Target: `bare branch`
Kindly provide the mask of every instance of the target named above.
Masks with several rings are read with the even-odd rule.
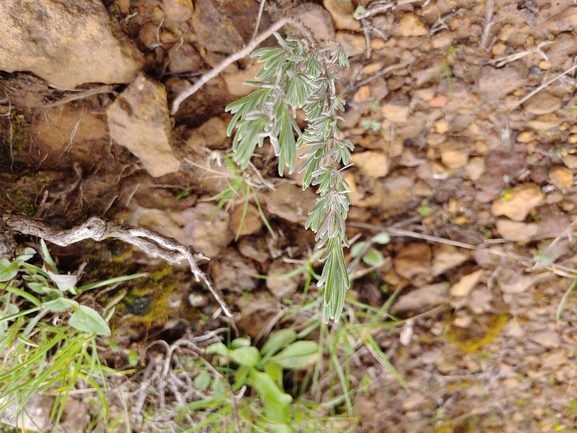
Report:
[[[146,228],[120,226],[111,222],[107,222],[97,217],[90,218],[83,224],[68,230],[60,230],[22,214],[8,214],[4,215],[2,219],[5,225],[13,231],[28,235],[37,236],[61,246],[66,246],[83,240],[90,239],[101,241],[107,238],[113,238],[118,239],[142,249],[145,253],[152,257],[159,257],[171,264],[177,264],[183,261],[187,261],[197,281],[202,281],[208,288],[226,315],[233,317],[225,302],[217,291],[208,277],[198,267],[197,260],[208,260],[203,254],[195,253],[192,247],[186,246],[171,238],[166,237]]]
[[[110,85],[105,85],[85,90],[79,93],[72,94],[61,99],[56,101],[45,104],[42,108],[49,108],[54,107],[68,103],[77,100],[89,97],[98,94],[106,93],[110,93],[114,90],[114,86]]]
[[[494,24],[493,20],[494,8],[494,0],[486,0],[486,13],[483,33],[480,45],[483,49],[487,50],[488,41],[491,28]]]
[[[171,113],[172,115],[176,114],[182,102],[187,98],[199,90],[205,83],[219,75],[224,69],[232,63],[241,59],[252,53],[261,43],[286,24],[292,20],[289,18],[283,18],[277,22],[264,32],[252,41],[244,48],[238,52],[231,55],[225,59],[223,61],[210,71],[202,76],[195,84],[178,95],[173,102]]]

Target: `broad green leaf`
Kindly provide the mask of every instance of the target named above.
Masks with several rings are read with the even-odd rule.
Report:
[[[230,350],[223,344],[219,342],[209,345],[205,350],[205,354],[213,354],[230,358]]]
[[[51,279],[63,293],[75,287],[76,283],[77,283],[78,279],[76,275],[62,275],[56,274],[47,269],[47,271]]]
[[[83,305],[80,305],[78,309],[72,315],[69,320],[69,325],[81,331],[92,333],[99,335],[110,335],[111,333],[109,326],[97,312],[91,308]]]
[[[363,256],[363,261],[367,264],[371,266],[381,266],[384,262],[384,258],[382,254],[379,250],[377,250],[374,248],[369,248],[369,249]]]
[[[17,261],[11,262],[6,258],[2,258],[0,261],[0,282],[4,282],[8,281],[12,279],[17,275],[19,268],[19,264]]]
[[[35,250],[29,247],[26,247],[22,253],[15,259],[20,263],[25,262],[29,260],[36,254]]]
[[[269,399],[265,399],[264,404],[265,414],[268,419],[279,424],[268,424],[272,432],[279,433],[289,433],[295,431],[289,427],[290,419],[290,403],[280,404]]]
[[[275,381],[265,373],[260,372],[253,368],[252,368],[249,375],[249,379],[251,383],[257,390],[264,399],[279,404],[290,404],[292,401],[292,397],[279,388]]]
[[[203,391],[207,389],[208,389],[212,380],[212,376],[206,371],[201,371],[194,379],[194,385],[196,389]]]
[[[78,302],[62,297],[43,303],[42,306],[52,312],[56,312],[57,313],[66,311],[79,306]]]
[[[211,388],[214,393],[218,395],[223,395],[226,391],[226,387],[223,381],[218,379],[214,381],[213,380]]]
[[[268,375],[280,386],[282,386],[283,374],[283,369],[281,365],[273,362],[274,363],[267,363],[264,367],[264,372]]]
[[[246,338],[237,338],[233,340],[232,340],[230,344],[230,348],[235,349],[241,347],[250,347],[251,343],[250,339]]]
[[[383,245],[386,244],[390,243],[390,238],[389,234],[385,232],[381,232],[373,237],[372,240],[372,241]]]
[[[296,340],[296,332],[291,329],[283,329],[274,333],[270,336],[262,347],[260,352],[263,356],[268,355],[273,355],[286,346],[290,344]]]
[[[261,358],[259,352],[256,347],[248,346],[250,347],[241,347],[230,351],[230,358],[238,364],[252,367],[257,366]]]
[[[238,390],[239,389],[247,383],[248,376],[253,367],[244,365],[239,365],[235,372],[234,379],[234,390]]]
[[[298,341],[291,344],[270,360],[282,366],[283,368],[296,370],[306,368],[317,361],[319,356],[319,346],[317,342],[311,341]]]
[[[357,257],[360,255],[366,244],[366,242],[362,241],[364,242],[360,242],[356,243],[351,247],[350,252],[353,257]]]
[[[54,297],[58,297],[62,296],[62,292],[59,290],[51,287],[45,283],[28,283],[28,287],[35,292],[39,294],[46,295]]]
[[[361,15],[365,13],[366,11],[365,6],[364,8],[361,4],[360,6],[359,4],[353,13],[353,17],[356,19],[357,18]]]

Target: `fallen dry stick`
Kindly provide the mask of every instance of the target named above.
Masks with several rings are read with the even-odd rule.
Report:
[[[209,260],[202,254],[194,253],[192,247],[186,246],[172,239],[145,228],[120,226],[111,222],[107,222],[97,217],[92,217],[79,226],[66,230],[57,229],[25,215],[8,213],[3,216],[0,220],[10,231],[29,235],[36,236],[61,246],[67,246],[83,240],[90,239],[101,241],[107,238],[115,238],[138,247],[151,257],[159,257],[171,264],[177,264],[183,261],[187,261],[197,281],[204,282],[226,315],[233,317],[225,302],[212,284],[210,280],[198,266],[197,260]]]
[[[268,29],[250,42],[245,48],[231,55],[225,59],[213,69],[204,75],[192,86],[178,95],[173,102],[171,113],[172,115],[176,114],[182,102],[201,88],[205,83],[219,75],[228,65],[245,57],[254,51],[260,44],[286,24],[292,20],[288,18],[283,18],[274,24]]]

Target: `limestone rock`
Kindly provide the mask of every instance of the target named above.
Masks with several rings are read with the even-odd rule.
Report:
[[[434,275],[440,275],[451,269],[455,268],[469,259],[469,255],[463,250],[450,245],[441,244],[437,247],[436,247],[433,254],[432,271]]]
[[[416,85],[420,87],[424,84],[434,80],[442,69],[446,60],[441,54],[420,57],[413,65],[411,69],[411,75],[416,79]],[[433,99],[429,100],[429,104],[433,106],[444,106],[448,102],[448,98],[446,95],[442,95],[443,102],[440,104]]]
[[[344,32],[337,32],[336,41],[341,44],[346,53],[348,57],[351,57],[363,54],[366,50],[365,39],[362,35],[351,34]]]
[[[237,244],[240,253],[244,256],[252,259],[261,264],[265,263],[270,257],[270,253],[265,238],[261,236],[248,236],[240,239]]]
[[[546,330],[534,334],[529,336],[529,339],[536,343],[545,348],[551,349],[558,348],[561,344],[561,339],[558,332],[553,330]]]
[[[428,34],[428,30],[424,24],[418,16],[412,13],[406,13],[401,19],[398,24],[397,30],[400,35],[405,37],[416,36],[424,36]]]
[[[174,74],[179,74],[189,72],[195,72],[199,70],[201,65],[201,58],[199,54],[193,46],[189,44],[182,44],[182,47],[177,44],[168,51],[169,60],[168,69]]]
[[[254,81],[256,75],[260,70],[264,64],[255,62],[255,63],[245,70],[236,72],[226,72],[222,74],[224,80],[226,84],[228,91],[231,95],[239,98],[249,94],[256,89],[255,88],[244,84],[245,81]]]
[[[410,311],[418,311],[425,308],[431,308],[449,302],[448,288],[448,283],[444,282],[425,286],[412,291],[406,294],[402,294],[396,302],[392,306],[391,310],[394,314]]]
[[[481,284],[471,291],[469,295],[467,304],[474,314],[481,314],[487,312],[491,310],[490,302],[492,301],[493,297],[492,293],[487,289],[487,286]]]
[[[538,225],[534,223],[525,223],[507,220],[503,218],[496,221],[496,228],[502,238],[512,241],[528,241],[538,233],[539,229]]]
[[[182,23],[187,21],[191,18],[193,13],[193,9],[192,0],[162,0],[162,9],[165,15],[165,24],[172,26],[177,26]]]
[[[577,25],[577,6],[570,6],[561,12],[550,18],[546,20],[543,24],[544,29],[555,32],[573,31]]]
[[[198,150],[200,150],[204,148],[215,149],[223,146],[227,138],[226,131],[230,117],[227,114],[220,117],[213,117],[199,127],[188,132],[186,140],[186,145]]]
[[[295,293],[299,284],[299,276],[295,276],[288,278],[280,276],[290,273],[295,270],[295,266],[285,262],[279,258],[272,262],[267,272],[266,287],[278,298],[286,297]]]
[[[464,276],[456,283],[452,286],[450,292],[452,296],[459,297],[463,297],[468,295],[475,287],[483,274],[483,270],[478,270],[468,275]]]
[[[36,139],[49,146],[55,152],[63,152],[70,143],[73,145],[89,141],[99,140],[108,134],[108,127],[103,117],[92,113],[91,110],[80,108],[67,104],[63,106],[51,108],[44,110],[43,114],[34,118],[31,130]]]
[[[356,153],[352,155],[352,161],[362,172],[368,176],[376,178],[387,176],[389,169],[389,164],[387,158],[383,152],[373,151],[364,151],[366,152]]]
[[[250,39],[252,35],[254,23],[254,18],[258,13],[259,4],[250,0],[239,0],[223,2],[218,0],[197,0],[192,22],[200,44],[208,50],[226,54],[231,54],[241,50]],[[268,14],[264,12],[260,28],[267,28],[270,24]]]
[[[0,6],[0,69],[7,72],[28,71],[44,79],[51,84],[61,88],[73,88],[84,83],[129,83],[143,67],[143,57],[136,47],[114,27],[105,8],[100,0],[84,0],[79,2],[72,0],[4,0]]]
[[[141,207],[134,208],[126,223],[137,226],[143,226],[156,231],[166,236],[171,237],[186,245],[193,245],[196,250],[211,258],[217,257],[221,254],[232,239],[232,234],[230,230],[230,218],[228,213],[222,210],[215,214],[216,208],[215,204],[203,202],[182,211],[165,211],[153,208],[149,209]]]
[[[382,113],[385,118],[390,121],[396,123],[406,123],[408,119],[409,111],[409,103],[408,98],[404,95],[400,94],[400,95],[393,96],[383,103],[381,107]]]
[[[286,183],[282,183],[275,191],[267,192],[265,196],[265,201],[268,212],[291,222],[305,223],[308,218],[308,213],[316,203],[316,195],[312,192],[310,188],[304,191],[298,186]]]
[[[501,197],[494,201],[490,210],[494,216],[506,216],[515,221],[520,222],[524,220],[532,209],[543,203],[543,196],[538,185],[531,183],[515,186],[505,197]]]
[[[263,223],[259,212],[256,206],[249,204],[246,209],[246,214],[244,211],[244,204],[236,206],[233,213],[231,222],[234,233],[240,236],[249,235],[257,233],[261,230]]]
[[[526,67],[518,62],[514,62],[501,68],[495,68],[491,66],[484,66],[481,70],[481,74],[479,80],[479,90],[483,98],[491,101],[495,101],[500,99],[509,93],[524,85],[528,81]]]
[[[547,92],[540,92],[535,95],[524,103],[523,105],[526,111],[532,114],[539,115],[548,114],[553,112],[560,108],[561,108],[561,99]]]
[[[469,147],[462,143],[456,139],[450,139],[443,143],[439,145],[441,159],[443,163],[448,167],[452,169],[460,168],[464,166],[468,163],[469,153]]]
[[[421,276],[431,274],[431,252],[430,247],[425,243],[415,242],[405,246],[398,252],[393,261],[393,264],[396,272],[403,277],[410,280],[417,276]]]
[[[256,288],[257,282],[256,276],[258,273],[253,265],[249,263],[233,248],[228,248],[219,260],[215,260],[211,268],[211,273],[215,286],[220,289],[227,289],[234,292],[240,293],[246,290],[251,290]]]
[[[548,131],[559,126],[560,120],[558,116],[554,113],[549,113],[551,114],[537,116],[536,119],[528,120],[526,125],[538,131]]]
[[[315,38],[320,41],[325,40],[335,40],[335,31],[331,17],[331,16],[327,10],[319,5],[308,3],[304,3],[297,8],[291,11],[290,15],[294,18],[302,22],[307,28],[311,29]]]
[[[432,46],[436,49],[448,47],[452,44],[454,37],[453,32],[447,29],[443,29],[434,35],[431,39]]]
[[[513,294],[518,293],[522,293],[538,282],[539,281],[530,274],[526,274],[521,270],[506,267],[501,270],[496,279],[497,284],[503,293]]]
[[[563,163],[570,169],[577,169],[577,155],[571,154],[567,154],[562,157],[562,159]]]
[[[572,170],[566,167],[562,166],[553,166],[549,174],[549,181],[559,189],[562,190],[569,188],[572,184],[574,178]]]
[[[353,17],[354,7],[351,0],[324,0],[323,3],[324,7],[329,11],[337,29],[355,31],[361,29],[361,23]]]
[[[375,195],[381,193],[380,201],[379,205],[382,210],[393,215],[400,212],[404,212],[407,206],[414,202],[414,198],[412,193],[412,189],[415,183],[413,179],[407,176],[395,175],[392,174],[383,179],[380,179],[377,183],[377,190],[375,191]]]
[[[483,174],[485,170],[485,157],[473,157],[466,166],[465,169],[469,177],[472,181],[476,181],[480,179]]]
[[[166,92],[163,86],[140,74],[113,103],[107,111],[108,123],[111,137],[119,144],[125,147],[142,161],[143,165],[153,177],[159,177],[179,170],[180,162],[174,155],[170,142],[171,138],[171,125],[168,110]]]
[[[563,350],[559,350],[554,352],[544,357],[542,363],[543,367],[548,368],[553,368],[557,369],[568,361],[567,353]]]
[[[546,47],[546,52],[552,65],[563,65],[577,53],[577,40],[571,32],[565,32],[567,33],[562,33],[555,38],[554,42]]]
[[[43,395],[36,391],[34,391],[27,401],[23,408],[18,409],[17,397],[13,394],[0,396],[0,404],[3,408],[0,414],[0,422],[7,425],[15,428],[19,431],[36,432],[44,432],[53,430],[51,420],[51,413],[55,403],[55,399],[53,396]],[[73,398],[69,398],[65,404],[62,420],[59,424],[59,431],[70,432],[84,431],[87,427],[88,423],[88,408],[85,403],[81,403]]]

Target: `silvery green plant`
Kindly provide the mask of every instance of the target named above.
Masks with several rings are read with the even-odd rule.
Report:
[[[263,48],[255,50],[252,56],[264,65],[256,76],[259,81],[245,83],[258,89],[247,96],[229,105],[226,109],[234,115],[227,130],[228,136],[237,128],[233,143],[234,159],[243,171],[247,166],[256,146],[262,147],[265,137],[269,139],[279,160],[279,175],[283,174],[285,165],[292,174],[296,165],[296,150],[305,146],[306,150],[300,157],[306,160],[299,172],[304,172],[303,190],[311,185],[318,186],[317,192],[320,196],[311,210],[305,228],[311,228],[316,234],[317,248],[325,250],[320,259],[325,265],[317,286],[324,286],[325,320],[333,319],[337,322],[343,310],[345,294],[350,284],[342,248],[349,246],[345,231],[345,223],[350,203],[348,193],[349,187],[342,175],[342,170],[348,166],[353,148],[352,141],[341,139],[337,125],[338,113],[344,110],[344,102],[336,94],[334,65],[349,67],[347,55],[339,44],[320,48],[316,43],[298,39],[284,39],[275,32],[280,48]],[[308,124],[305,130],[301,131],[295,120],[297,108],[304,110]]]

